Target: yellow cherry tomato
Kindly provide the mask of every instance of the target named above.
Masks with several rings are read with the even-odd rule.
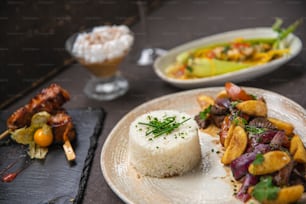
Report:
[[[45,125],[41,128],[36,130],[34,134],[34,139],[35,143],[41,147],[47,147],[52,144],[53,140],[53,136],[52,131],[50,126],[46,125]]]

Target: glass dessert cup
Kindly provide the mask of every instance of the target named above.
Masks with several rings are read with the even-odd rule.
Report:
[[[77,59],[81,65],[92,73],[91,79],[87,83],[84,89],[84,93],[90,98],[98,100],[111,100],[123,95],[127,92],[129,88],[129,84],[127,80],[122,76],[118,68],[124,58],[124,57],[118,58],[99,63],[87,63],[81,59]]]
[[[76,57],[72,51],[74,43],[79,33],[76,33],[67,39],[65,46],[67,51],[86,69],[91,73],[91,78],[86,84],[84,88],[84,92],[86,96],[92,99],[103,101],[113,100],[114,99],[125,94],[129,88],[129,84],[127,80],[122,76],[119,70],[119,66],[128,53],[128,49],[124,54],[119,57],[115,57],[111,59],[106,59],[100,62],[89,62],[82,58]],[[89,33],[93,29],[89,29],[84,31]]]

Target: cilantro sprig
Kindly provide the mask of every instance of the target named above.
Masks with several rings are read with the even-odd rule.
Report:
[[[252,163],[255,165],[259,165],[263,163],[264,159],[264,158],[263,154],[259,153],[255,156],[257,157],[255,159]]]
[[[266,177],[263,177],[261,178],[259,183],[256,184],[253,191],[252,192],[252,196],[257,200],[261,202],[265,201],[266,200],[275,200],[277,197],[280,190],[280,188],[274,185],[272,181],[272,177],[270,176]]]
[[[209,105],[208,107],[199,113],[200,119],[202,120],[206,120],[208,118],[211,111],[211,109],[212,105]]]

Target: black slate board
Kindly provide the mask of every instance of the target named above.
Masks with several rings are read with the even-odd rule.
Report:
[[[0,181],[0,204],[31,204],[54,203],[58,204],[63,203],[81,203],[87,179],[97,142],[98,137],[102,129],[105,113],[102,109],[75,109],[67,111],[72,117],[77,133],[77,139],[72,144],[76,154],[76,160],[74,164],[69,164],[66,159],[64,152],[61,145],[53,146],[49,148],[48,154],[45,160],[31,160],[29,166],[17,176],[13,182],[7,183]],[[24,155],[27,149],[23,146],[6,139],[6,141],[1,141],[0,150],[0,171],[17,159],[20,155]],[[0,112],[0,131],[6,130],[6,120],[9,114],[5,112]],[[13,172],[23,166],[28,158],[22,157],[14,167],[10,169],[7,173]]]

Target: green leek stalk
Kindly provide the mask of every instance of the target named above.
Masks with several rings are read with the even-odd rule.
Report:
[[[276,21],[272,27],[273,30],[278,33],[278,35],[277,39],[273,44],[273,48],[278,50],[280,42],[286,38],[290,33],[293,33],[302,22],[302,19],[300,19],[296,21],[287,27],[288,28],[283,29],[281,28],[282,22],[282,20],[278,18],[277,17]]]
[[[187,70],[188,70],[190,75],[192,76],[199,77],[206,77],[218,75],[227,73],[240,70],[252,66],[249,64],[245,63],[241,63],[226,61],[219,60],[215,59],[201,58],[202,59],[197,59],[193,60],[192,64],[189,65]]]

